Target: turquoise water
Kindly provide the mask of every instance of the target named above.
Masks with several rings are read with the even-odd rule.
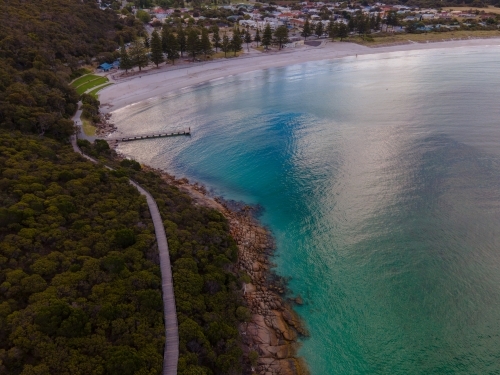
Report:
[[[500,374],[500,73],[500,47],[479,47],[387,54],[305,64],[224,78],[163,99],[155,99],[116,111],[113,119],[125,133],[191,127],[193,136],[142,141],[120,145],[120,151],[141,161],[206,185],[221,196],[264,206],[261,221],[272,230],[277,242],[277,273],[290,278],[290,288],[306,302],[297,308],[312,335],[304,340],[300,354],[304,356],[313,375],[346,374]]]

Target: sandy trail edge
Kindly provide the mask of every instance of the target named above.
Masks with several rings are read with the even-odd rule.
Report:
[[[113,85],[107,87],[100,92],[101,111],[107,113],[152,98],[157,97],[206,82],[225,77],[254,71],[299,64],[314,61],[328,60],[351,56],[375,55],[384,53],[477,46],[500,46],[500,37],[498,38],[461,40],[430,43],[416,43],[372,48],[352,43],[326,42],[320,47],[303,47],[277,52],[254,54],[244,58],[230,59],[222,59],[205,63],[191,64],[182,68],[153,70],[138,76],[115,80]]]

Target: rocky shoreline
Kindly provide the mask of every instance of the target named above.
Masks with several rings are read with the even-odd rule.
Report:
[[[209,196],[204,187],[197,184],[190,184],[187,179],[177,179],[160,170],[154,170],[160,173],[168,183],[175,185],[192,197],[194,204],[206,206],[220,211],[228,220],[231,234],[238,246],[239,254],[235,272],[248,275],[248,282],[244,283],[243,296],[246,306],[251,313],[248,321],[240,324],[239,330],[243,339],[243,350],[252,365],[250,374],[269,375],[304,375],[309,374],[304,360],[297,356],[299,336],[307,336],[308,334],[302,322],[293,309],[291,303],[283,298],[286,287],[273,275],[269,258],[274,249],[274,244],[269,231],[262,227],[252,215],[252,209],[246,206],[239,209],[235,209],[222,199]],[[300,296],[295,301],[301,303]]]

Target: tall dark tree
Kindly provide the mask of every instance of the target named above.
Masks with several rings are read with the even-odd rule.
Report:
[[[234,29],[233,34],[233,36],[231,40],[231,49],[234,53],[234,56],[236,56],[237,52],[241,51],[242,47],[243,39],[242,41],[241,35],[239,29]]]
[[[379,30],[381,25],[381,17],[380,13],[378,13],[376,18],[375,21],[375,25],[374,29],[377,30]]]
[[[186,51],[186,42],[187,44],[186,38],[186,34],[184,30],[180,24],[177,29],[177,41],[179,46],[180,56],[182,57],[184,52]]]
[[[212,36],[212,40],[213,46],[217,52],[219,50],[217,49],[221,47],[221,39],[219,31],[219,28],[216,24],[212,29],[213,34]]]
[[[350,32],[353,32],[355,30],[356,26],[356,21],[354,17],[350,17],[348,21],[347,27]]]
[[[247,30],[246,29],[244,40],[247,46],[247,51],[249,51],[249,45],[252,41],[252,38],[250,32]]]
[[[260,33],[258,28],[256,31],[256,33],[254,39],[254,40],[257,44],[257,48],[258,47],[260,42],[261,42],[261,38]]]
[[[179,45],[177,39],[173,33],[169,33],[168,37],[167,38],[167,57],[172,63],[172,65],[175,65],[175,60],[179,58],[180,57],[179,52]]]
[[[269,24],[266,24],[262,39],[262,45],[265,47],[266,51],[271,44],[272,40],[272,32],[271,28]]]
[[[192,28],[190,28],[187,33],[186,49],[193,59],[194,62],[196,58],[196,57],[201,51],[201,45],[199,36],[196,30]]]
[[[302,35],[307,41],[307,37],[309,37],[312,33],[311,26],[309,22],[309,19],[306,19],[305,23],[303,27]]]
[[[341,41],[348,36],[348,29],[347,25],[343,22],[341,22],[338,27],[338,36],[339,36]]]
[[[228,53],[231,49],[231,42],[229,38],[225,33],[222,39],[221,48],[221,49],[224,53],[224,57],[227,57],[227,51]]]
[[[129,50],[129,54],[132,61],[133,65],[139,67],[140,72],[144,66],[145,67],[146,67],[149,61],[148,55],[147,54],[147,50],[142,42],[138,40],[134,40],[136,41],[132,42]]]
[[[212,55],[213,53],[212,45],[210,41],[208,30],[204,27],[202,29],[201,42],[200,40],[201,46],[201,52],[206,56]]]
[[[290,42],[289,41],[288,34],[288,30],[286,26],[282,25],[277,28],[274,33],[274,39],[280,50],[286,43]]]
[[[155,29],[152,34],[151,41],[151,61],[158,67],[160,63],[164,62],[164,60],[162,48],[162,42],[160,37],[157,31]]]
[[[122,40],[120,50],[120,68],[125,70],[126,72],[133,67],[133,63]]]
[[[335,37],[339,36],[338,35],[338,24],[333,22],[331,19],[328,25],[328,35],[331,40],[334,41]]]
[[[323,34],[324,30],[323,23],[320,21],[318,21],[315,27],[315,34],[319,37],[321,37]]]
[[[162,28],[161,35],[161,39],[162,49],[163,53],[168,53],[168,42],[169,36],[171,33],[169,28],[167,24],[164,24]]]

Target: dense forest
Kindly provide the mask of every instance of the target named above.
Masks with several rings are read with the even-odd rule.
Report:
[[[115,51],[121,39],[129,41],[142,31],[142,24],[132,16],[120,19],[112,10],[103,11],[98,8],[95,0],[40,0],[34,1],[10,0],[0,2],[0,127],[4,129],[13,129],[64,138],[73,133],[73,124],[69,119],[76,109],[78,97],[74,89],[68,86],[68,82],[78,75],[79,67],[101,53]]]
[[[179,323],[181,357],[179,364],[179,374],[220,374],[241,373],[241,351],[239,347],[238,318],[245,319],[245,311],[238,303],[237,291],[240,287],[236,276],[228,271],[237,254],[236,246],[229,235],[227,222],[219,212],[192,205],[190,198],[176,188],[168,185],[155,173],[141,171],[138,164],[129,160],[122,161],[114,172],[88,162],[59,141],[16,133],[0,132],[0,345],[0,373],[19,374],[157,374],[161,372],[164,340],[160,274],[153,227],[145,200],[128,182],[129,175],[149,189],[159,204],[168,236],[172,262]],[[81,142],[84,149],[95,156],[112,154],[102,142],[92,145]]]
[[[115,167],[115,172],[86,161],[69,147],[68,138],[74,131],[72,116],[80,97],[67,83],[80,74],[80,67],[103,53],[115,53],[120,41],[130,41],[142,33],[142,25],[132,15],[120,18],[111,10],[101,11],[93,0],[9,0],[0,3],[0,374],[28,375],[91,374],[149,375],[161,373],[165,338],[162,307],[160,271],[153,227],[145,200],[128,182],[129,176],[138,181],[156,198],[166,229],[170,247],[179,324],[180,346],[179,375],[241,374],[245,372],[239,341],[238,322],[249,317],[239,297],[240,279],[231,271],[238,249],[230,236],[226,219],[218,212],[193,205],[189,196],[164,182],[157,173],[144,171],[138,163],[128,160],[119,160],[103,141],[92,144],[80,140],[81,147],[87,152]]]

